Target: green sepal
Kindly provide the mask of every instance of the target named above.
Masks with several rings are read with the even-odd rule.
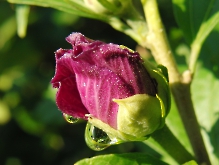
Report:
[[[152,64],[149,62],[145,60],[143,64],[149,73],[151,78],[156,80],[157,86],[157,94],[162,101],[165,107],[165,113],[167,116],[170,110],[171,104],[171,96],[169,86],[168,71],[166,67],[162,65],[159,65],[156,67]]]
[[[161,72],[166,79],[167,82],[169,82],[169,78],[168,71],[166,67],[162,65],[158,65],[157,68],[160,69]]]
[[[88,115],[88,122],[90,123],[96,127],[103,130],[109,137],[111,139],[117,138],[115,139],[117,139],[117,143],[115,144],[118,144],[129,141],[143,141],[147,139],[148,139],[149,136],[142,137],[138,137],[131,135],[133,134],[128,134],[115,129],[111,127],[107,124],[98,119]]]
[[[161,125],[163,125],[163,120],[165,116],[164,114],[165,110],[163,109],[164,107],[161,100],[160,101],[158,97],[151,96],[146,94],[137,94],[130,97],[123,99],[113,99],[113,101],[117,103],[119,106],[119,108],[117,116],[117,129],[121,132],[135,136],[136,138],[140,137],[144,137],[151,134],[152,133],[156,130],[160,128]]]
[[[88,122],[107,133],[111,140],[112,139],[117,138],[117,144],[124,142],[131,141],[142,141],[148,139],[151,134],[158,129],[162,128],[165,122],[166,113],[164,104],[157,94],[156,97],[145,94],[137,94],[124,99],[113,99],[119,106],[117,117],[117,129],[112,128],[107,124],[98,119],[88,115]]]
[[[135,51],[123,45],[119,45],[120,48],[123,49],[127,49],[129,52],[134,53]]]

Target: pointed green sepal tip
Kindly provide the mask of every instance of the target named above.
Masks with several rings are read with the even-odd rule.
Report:
[[[120,45],[121,50],[122,49],[126,49],[130,51],[132,53],[136,52],[135,51],[123,45]]]
[[[149,62],[145,60],[143,64],[149,73],[151,78],[155,80],[157,84],[157,95],[162,102],[164,107],[165,107],[165,113],[167,116],[170,110],[171,104],[171,96],[169,86],[169,82],[168,71],[166,67],[162,65],[159,65],[156,67]]]

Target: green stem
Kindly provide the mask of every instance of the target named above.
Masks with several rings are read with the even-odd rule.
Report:
[[[158,8],[156,0],[142,0],[143,8],[145,12],[145,16],[148,24],[149,32],[147,38],[147,44],[145,44],[151,51],[157,63],[165,66],[168,68],[170,85],[171,90],[173,95],[185,128],[191,144],[196,158],[199,164],[205,163],[210,165],[210,162],[204,143],[203,139],[201,135],[198,122],[196,117],[195,112],[191,98],[190,85],[192,80],[190,72],[185,72],[185,75],[181,76],[179,72],[170,47],[158,10]],[[182,157],[185,155],[181,155]]]
[[[164,148],[166,152],[170,155],[180,164],[182,164],[188,161],[189,160],[194,160],[194,158],[184,147],[172,133],[166,125],[162,128],[163,129],[158,130],[150,136],[154,139],[154,140]]]
[[[165,30],[163,25],[158,11],[157,6],[156,0],[142,0],[143,7],[145,12],[145,16],[148,24],[149,31],[147,37],[147,42],[145,43],[145,47],[148,47],[152,52],[157,63],[159,64],[163,64],[168,68],[170,80],[171,83],[180,81],[180,75],[174,58],[173,57],[171,49],[169,45]]]
[[[204,143],[200,130],[200,129],[195,112],[195,111],[192,100],[190,90],[191,92],[190,88],[192,76],[190,71],[185,71],[182,77],[182,81],[171,85],[172,92],[181,117],[186,131],[193,149],[196,159],[199,164],[205,164],[211,165],[210,160],[206,149]]]

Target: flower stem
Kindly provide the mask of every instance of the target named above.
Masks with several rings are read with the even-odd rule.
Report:
[[[201,135],[199,125],[195,113],[194,107],[191,99],[190,86],[192,80],[190,72],[186,71],[183,77],[179,72],[170,47],[159,13],[157,4],[156,0],[141,0],[145,14],[146,19],[148,24],[149,32],[147,38],[147,42],[144,47],[148,47],[151,51],[157,63],[166,66],[168,69],[169,75],[170,87],[181,117],[188,136],[194,152],[196,158],[199,164],[210,164],[210,162],[204,143],[203,139]],[[181,155],[182,157],[185,155]],[[165,144],[160,144],[163,145]]]
[[[194,160],[194,158],[184,147],[172,133],[166,125],[162,128],[163,129],[158,130],[151,135],[152,138],[164,148],[166,152],[170,155],[180,164],[182,164],[188,161],[189,160]]]

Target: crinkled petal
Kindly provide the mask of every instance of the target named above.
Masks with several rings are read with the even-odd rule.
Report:
[[[81,101],[81,99],[78,91],[74,72],[72,69],[71,65],[73,65],[73,61],[72,61],[70,56],[69,55],[69,51],[63,50],[64,49],[59,49],[56,53],[56,73],[51,82],[52,83],[54,87],[58,88],[58,91],[56,97],[56,102],[58,107],[62,112],[75,117],[85,119],[85,115],[83,114],[87,114],[89,113]],[[63,56],[61,56],[61,53],[63,53]]]
[[[75,114],[72,116],[84,118],[85,114],[90,114],[108,124],[115,129],[117,128],[117,119],[118,105],[111,100],[116,99],[122,99],[137,94],[148,94],[152,96],[156,96],[156,85],[149,75],[147,71],[142,64],[142,61],[138,53],[129,51],[128,49],[122,48],[118,45],[105,43],[100,41],[96,41],[89,39],[78,33],[73,33],[65,39],[72,44],[72,49],[66,50],[61,49],[56,52],[57,67],[55,76],[52,81],[54,87],[58,87],[59,89],[57,96],[57,103],[60,109],[64,112],[68,112],[68,114]],[[78,108],[73,105],[79,105]],[[64,105],[65,104],[73,104],[71,105]],[[65,107],[63,111],[62,107]]]

